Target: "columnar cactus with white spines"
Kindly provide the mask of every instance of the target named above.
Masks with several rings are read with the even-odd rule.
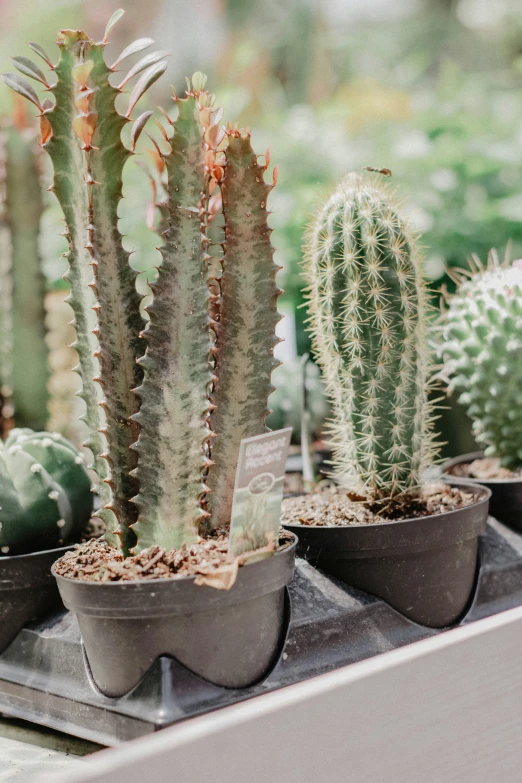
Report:
[[[11,431],[5,443],[0,442],[0,550],[3,555],[11,555],[53,548],[69,541],[76,541],[88,523],[92,511],[93,499],[90,480],[82,456],[72,444],[60,435],[23,429],[16,429]]]
[[[142,94],[166,69],[160,52],[143,58],[114,89],[107,77],[125,57],[149,45],[150,38],[129,45],[109,70],[103,60],[104,41],[97,45],[81,31],[62,31],[59,36],[60,59],[56,68],[37,44],[30,45],[56,71],[55,104],[42,103],[28,82],[14,74],[3,75],[7,84],[37,105],[41,113],[42,140],[54,163],[54,189],[65,212],[69,242],[69,274],[83,387],[96,470],[102,481],[102,499],[112,545],[121,545],[125,555],[154,544],[173,549],[228,521],[241,438],[265,432],[276,339],[277,290],[266,201],[272,186],[263,182],[269,155],[261,166],[250,144],[250,133],[220,126],[221,112],[213,107],[214,99],[204,88],[206,76],[195,74],[184,99],[175,98],[178,115],[171,134],[161,126],[163,141],[152,152],[160,170],[167,170],[167,201],[160,204],[165,224],[163,258],[148,311],[150,319],[143,333],[134,276],[117,229],[117,208],[121,195],[121,170],[153,112],[144,112],[132,125],[130,151],[122,147],[120,132]],[[219,260],[210,256],[206,229],[220,202],[210,203],[211,192],[223,194],[224,240]],[[115,112],[114,99],[130,78],[146,68],[132,91],[125,118]],[[22,72],[47,85],[46,77],[24,57]],[[109,444],[105,455],[98,432],[105,432]],[[117,11],[107,29],[122,15]],[[94,379],[102,385],[98,394]]]
[[[333,406],[332,432],[335,474],[344,483],[348,483],[357,491],[377,499],[394,496],[420,486],[422,472],[434,455],[433,423],[434,419],[428,397],[430,381],[430,353],[427,342],[428,306],[420,256],[409,226],[394,206],[387,191],[372,177],[352,174],[343,181],[311,224],[307,250],[307,275],[309,283],[309,320],[313,343]]]
[[[522,418],[520,411],[522,404],[522,262],[516,262],[511,266],[499,263],[496,253],[491,253],[487,268],[482,268],[478,261],[472,278],[462,276],[457,293],[449,298],[448,307],[437,326],[439,352],[444,361],[442,376],[448,381],[448,388],[459,393],[458,401],[465,407],[473,422],[473,430],[476,440],[485,446],[485,455],[499,458],[502,466],[512,468],[522,465]]]

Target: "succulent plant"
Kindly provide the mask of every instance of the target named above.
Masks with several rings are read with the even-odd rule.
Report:
[[[0,551],[4,554],[17,554],[53,548],[63,543],[76,540],[89,521],[93,505],[93,498],[89,476],[79,451],[68,441],[59,434],[33,431],[28,429],[13,429],[4,443],[0,442]]]
[[[522,261],[500,264],[497,254],[493,250],[485,269],[476,256],[470,261],[474,272],[469,279],[465,269],[460,276],[457,269],[452,270],[460,282],[456,294],[449,298],[447,307],[435,329],[438,341],[440,355],[444,362],[442,375],[448,383],[448,391],[456,390],[459,394],[458,401],[465,407],[473,422],[473,430],[476,441],[486,446],[485,454],[499,458],[502,466],[513,468],[522,464],[522,418],[519,413],[522,402]]]
[[[18,106],[13,124],[0,132],[0,225],[1,242],[0,297],[2,342],[0,366],[1,384],[4,398],[20,426],[42,429],[46,426],[48,399],[47,381],[49,377],[45,322],[45,304],[46,282],[43,274],[39,248],[40,222],[43,208],[40,180],[39,151],[34,130],[28,126],[24,112]]]
[[[159,123],[164,140],[151,150],[160,170],[167,170],[167,200],[161,205],[165,228],[162,258],[145,329],[134,277],[117,228],[117,213],[121,195],[123,165],[132,154],[152,111],[143,112],[131,126],[131,150],[124,147],[119,136],[142,94],[165,71],[164,51],[144,56],[114,88],[108,79],[123,59],[153,43],[146,38],[129,45],[109,69],[102,56],[111,28],[123,12],[116,12],[109,22],[103,41],[95,44],[83,31],[62,31],[59,35],[60,58],[56,67],[37,44],[30,45],[57,75],[51,86],[38,67],[23,57],[22,72],[41,82],[56,100],[42,102],[29,83],[15,73],[2,76],[7,84],[36,104],[40,112],[43,145],[54,162],[54,190],[64,210],[69,242],[69,280],[80,364],[94,466],[100,479],[103,511],[111,545],[120,545],[125,555],[156,544],[169,549],[194,540],[197,534],[229,522],[240,439],[266,431],[267,401],[272,390],[271,371],[278,363],[273,356],[278,297],[266,202],[272,186],[263,182],[269,154],[261,165],[251,146],[249,132],[220,126],[221,112],[214,108],[214,97],[204,89],[206,76],[195,74],[184,98],[174,98],[178,113],[174,122],[164,113],[173,135]],[[218,260],[209,253],[208,224],[218,211],[224,218],[224,239]],[[116,112],[114,102],[129,80],[143,71],[130,96],[125,117]]]
[[[331,426],[335,474],[342,482],[375,499],[391,497],[420,486],[422,470],[430,461],[435,450],[433,434],[434,418],[428,396],[431,356],[427,341],[428,305],[419,252],[407,223],[397,210],[388,193],[373,177],[351,174],[343,181],[317,215],[310,228],[307,251],[307,274],[309,286],[309,323],[314,347],[333,408]]]

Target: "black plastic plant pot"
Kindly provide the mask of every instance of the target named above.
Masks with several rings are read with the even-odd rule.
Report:
[[[476,502],[464,508],[430,516],[365,525],[341,526],[324,526],[285,525],[286,529],[297,534],[299,538],[297,554],[305,558],[327,573],[350,585],[382,598],[404,616],[420,624],[435,628],[450,626],[463,616],[470,604],[475,585],[478,561],[478,538],[486,528],[490,490],[479,485],[468,488],[476,495]],[[462,487],[466,483],[454,481],[453,485]]]
[[[239,568],[236,581],[230,590],[220,590],[207,586],[196,586],[194,577],[105,583],[80,581],[55,574],[64,605],[77,616],[93,682],[105,696],[120,697],[134,688],[160,655],[171,655],[194,673],[216,685],[232,688],[248,687],[263,679],[275,665],[281,653],[289,621],[285,597],[286,587],[293,577],[296,548],[296,539],[269,558]]]
[[[500,521],[518,531],[522,533],[522,478],[481,480],[466,477],[464,480],[475,485],[480,483],[491,490],[490,514]],[[470,463],[478,459],[484,458],[484,452],[474,452],[449,460],[443,464],[442,469],[445,474],[450,473],[451,468],[463,464]]]
[[[24,625],[31,620],[39,618],[51,610],[62,605],[58,589],[51,571],[53,563],[71,548],[63,547],[27,554],[0,557],[0,653],[4,651]]]

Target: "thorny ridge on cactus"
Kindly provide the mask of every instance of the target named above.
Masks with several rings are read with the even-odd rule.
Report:
[[[273,260],[273,250],[270,239],[271,231],[267,223],[267,199],[276,182],[277,169],[272,184],[264,183],[264,173],[269,164],[268,152],[263,166],[259,163],[250,143],[250,134],[230,128],[227,132],[226,161],[221,187],[225,225],[223,269],[219,282],[220,286],[219,319],[216,325],[215,372],[217,376],[212,395],[213,408],[209,422],[217,437],[212,444],[211,455],[214,464],[209,472],[208,483],[210,488],[209,503],[213,527],[230,522],[238,453],[241,440],[268,431],[265,422],[269,413],[268,398],[275,388],[271,383],[272,370],[281,363],[273,356],[274,346],[281,341],[274,332],[281,317],[277,310],[277,301],[281,292],[276,283],[276,274],[280,268]]]
[[[213,378],[209,359],[211,350],[210,328],[212,324],[209,312],[210,299],[206,229],[206,215],[211,173],[206,159],[219,128],[212,120],[212,95],[192,85],[184,99],[175,98],[178,110],[170,152],[163,156],[168,178],[168,200],[164,207],[168,222],[157,281],[152,284],[153,302],[147,309],[150,319],[144,333],[148,348],[140,363],[145,372],[143,383],[137,390],[142,408],[135,418],[140,426],[140,437],[135,447],[139,455],[137,474],[140,490],[134,501],[140,510],[140,520],[134,528],[139,540],[138,551],[160,541],[168,549],[196,539],[199,523],[207,514],[200,502],[208,490],[203,476],[210,463],[206,448],[210,435],[208,420],[210,405],[208,390]],[[165,523],[170,517],[177,522],[171,526]]]
[[[373,176],[352,174],[343,181],[313,221],[308,236],[305,271],[308,280],[309,324],[314,348],[323,372],[327,391],[332,401],[333,413],[330,425],[334,451],[333,464],[336,478],[356,491],[375,499],[388,498],[419,487],[423,470],[437,453],[433,431],[435,418],[428,392],[433,382],[430,351],[427,343],[428,304],[420,254],[407,222],[401,217],[388,192]]]
[[[157,281],[151,284],[153,299],[147,310],[151,319],[143,330],[134,274],[117,228],[117,207],[121,198],[122,170],[153,112],[146,111],[132,124],[130,151],[124,147],[119,136],[140,97],[165,69],[162,51],[143,57],[114,89],[108,78],[122,59],[151,45],[147,38],[128,46],[110,69],[104,64],[103,51],[111,28],[123,12],[113,14],[102,44],[96,44],[80,31],[62,31],[59,37],[60,59],[56,67],[36,44],[30,45],[57,74],[57,83],[50,87],[37,67],[19,59],[18,69],[42,83],[55,95],[56,104],[42,103],[28,82],[15,74],[4,75],[4,81],[40,109],[43,146],[50,153],[55,169],[54,190],[65,212],[69,245],[69,273],[84,396],[96,469],[102,482],[102,500],[110,533],[119,533],[124,554],[154,545],[174,549],[229,521],[240,439],[265,431],[274,357],[278,297],[266,202],[272,186],[263,181],[269,162],[268,151],[262,166],[251,148],[250,132],[220,125],[222,112],[214,107],[214,96],[205,90],[206,76],[196,72],[184,98],[175,100],[179,114],[174,122],[163,110],[173,136],[156,120],[168,152],[147,132],[153,144],[152,157],[159,172],[167,172],[166,200],[160,204],[165,232]],[[224,242],[217,242],[218,257],[212,257],[206,228],[217,213],[224,216]],[[114,108],[114,99],[130,79],[139,74],[124,118]],[[100,431],[108,437],[107,455],[100,440]],[[109,516],[114,513],[120,526],[116,532]]]
[[[475,255],[470,260],[471,274],[465,269],[452,269],[458,285],[456,293],[447,297],[447,306],[434,330],[440,356],[445,361],[441,376],[448,385],[448,392],[459,391],[458,400],[466,409],[473,422],[473,432],[478,442],[485,445],[485,456],[498,457],[502,466],[512,468],[522,465],[522,418],[520,411],[522,402],[522,261],[516,261],[510,266],[507,252],[504,261],[500,263],[496,250],[491,252],[485,267]]]

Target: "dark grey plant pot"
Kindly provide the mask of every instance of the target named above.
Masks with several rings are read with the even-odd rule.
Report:
[[[422,625],[437,628],[453,624],[466,612],[472,598],[477,570],[478,537],[486,528],[490,490],[475,484],[472,489],[476,494],[476,502],[465,508],[431,516],[368,525],[336,526],[321,526],[284,525],[299,536],[297,553],[327,573],[350,585],[382,598],[406,617]],[[467,482],[454,481],[452,485],[463,485]]]
[[[55,580],[51,572],[51,565],[72,547],[62,547],[49,550],[12,556],[0,556],[0,653],[4,651],[24,625],[31,620],[39,618],[54,608],[61,607],[62,604]]]
[[[242,688],[255,684],[267,675],[279,658],[288,626],[288,612],[285,606],[286,586],[293,577],[296,548],[295,540],[272,557],[240,567],[235,584],[228,591],[196,585],[194,577],[107,583],[87,582],[55,575],[64,605],[77,616],[93,681],[103,694],[113,697],[121,696],[133,689],[160,655],[171,655],[191,671],[214,684],[231,688]]]
[[[475,485],[479,484],[485,486],[491,491],[490,515],[519,532],[522,532],[522,478],[485,480],[481,479],[466,478],[465,481]],[[477,459],[484,458],[484,453],[479,451],[463,455],[445,462],[442,467],[443,473],[446,474],[451,467],[460,464],[470,463]]]

